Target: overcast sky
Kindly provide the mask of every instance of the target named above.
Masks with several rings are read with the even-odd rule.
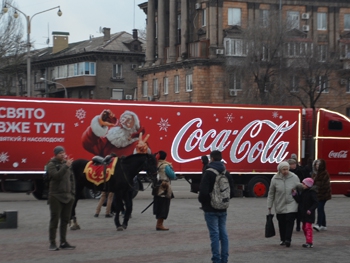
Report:
[[[31,21],[31,40],[34,44],[35,49],[47,47],[46,42],[49,36],[50,41],[49,45],[52,46],[52,31],[58,31],[69,32],[69,43],[72,43],[89,39],[90,35],[97,37],[103,34],[99,32],[99,28],[107,27],[111,29],[111,33],[123,31],[131,33],[133,28],[140,29],[145,29],[145,23],[146,16],[138,5],[149,0],[14,0],[19,10],[20,10],[28,16],[33,17]],[[32,16],[37,13],[57,6],[59,5],[63,14],[60,18],[57,14],[58,9],[56,9]],[[22,20],[22,24],[24,28],[24,35],[26,40],[26,21],[24,15],[18,15]]]

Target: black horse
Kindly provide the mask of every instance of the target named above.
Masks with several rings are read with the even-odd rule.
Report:
[[[75,177],[76,189],[76,195],[72,210],[71,221],[70,228],[73,230],[80,229],[77,221],[75,209],[79,199],[79,195],[85,186],[90,189],[115,193],[116,197],[128,198],[132,199],[132,195],[125,195],[125,193],[130,191],[133,187],[133,179],[142,171],[146,171],[147,175],[153,180],[157,175],[157,161],[153,154],[134,154],[129,156],[118,158],[118,160],[113,174],[108,182],[101,184],[97,186],[87,180],[84,171],[85,167],[89,160],[79,159],[72,162],[72,169]],[[119,214],[122,207],[120,204],[115,206],[116,211],[115,222],[117,227],[120,226],[119,219]],[[132,206],[128,205],[126,208],[125,214],[131,215]],[[124,216],[123,228],[126,228],[129,217]],[[124,202],[128,202],[132,204],[132,200],[124,200]]]

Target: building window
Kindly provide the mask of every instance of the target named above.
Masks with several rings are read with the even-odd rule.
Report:
[[[299,78],[296,76],[294,74],[291,78],[290,83],[290,92],[295,93],[299,91]]]
[[[346,78],[348,79],[345,79],[346,91],[346,93],[350,93],[350,78]]]
[[[186,75],[186,91],[188,92],[192,91],[192,74],[188,74],[190,75]]]
[[[165,77],[163,80],[164,95],[167,95],[169,93],[168,88],[168,77]]]
[[[247,54],[247,46],[242,39],[225,39],[225,55],[230,56],[246,56]]]
[[[113,64],[113,67],[112,78],[117,79],[121,79],[122,77],[122,65],[120,64]]]
[[[259,10],[259,25],[262,27],[268,27],[269,21],[269,10]]]
[[[123,98],[123,89],[112,89],[112,95],[111,99],[120,100],[124,99]]]
[[[350,108],[346,108],[346,116],[349,117],[350,117]]]
[[[317,13],[317,29],[320,30],[327,30],[327,14],[325,13]]]
[[[327,59],[328,46],[326,45],[319,45],[318,48],[318,58],[319,62],[325,62]]]
[[[241,25],[241,9],[237,8],[228,8],[228,25]]]
[[[239,73],[235,72],[231,74],[229,74],[229,89],[232,90],[242,90],[242,84],[241,75]]]
[[[285,46],[284,53],[286,57],[298,57],[311,56],[312,54],[313,47],[313,43],[297,42],[288,42],[290,43],[286,43]]]
[[[294,28],[299,29],[300,27],[300,17],[299,12],[295,11],[287,11],[287,18],[288,26],[293,29]]]
[[[340,59],[350,59],[350,44],[342,43],[340,43]]]
[[[143,81],[142,84],[142,97],[148,97],[148,83],[147,81]]]
[[[153,94],[154,96],[158,96],[158,79],[153,79]]]
[[[206,26],[206,9],[203,9],[202,12],[202,16],[201,25],[202,27]]]
[[[350,30],[350,14],[344,14],[344,30]]]
[[[320,92],[324,93],[328,93],[329,92],[328,85],[328,77],[326,76],[320,76],[317,78],[318,82],[318,87],[317,85],[316,90],[319,94]]]
[[[174,93],[179,93],[179,77],[177,74],[174,78]]]

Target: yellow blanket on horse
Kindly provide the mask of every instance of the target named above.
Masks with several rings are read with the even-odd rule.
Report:
[[[114,174],[114,171],[118,158],[116,157],[112,159],[112,160],[106,167],[106,173],[104,176],[104,165],[97,165],[92,161],[88,162],[86,166],[85,167],[84,172],[86,175],[86,179],[97,186],[101,184],[101,183],[108,182],[113,174]]]

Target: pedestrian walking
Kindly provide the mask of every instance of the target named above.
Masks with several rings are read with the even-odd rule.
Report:
[[[314,173],[312,177],[317,188],[318,193],[317,194],[318,201],[317,216],[317,223],[312,227],[317,231],[323,231],[327,230],[326,220],[325,205],[327,201],[331,199],[331,190],[330,177],[328,172],[326,169],[326,163],[323,159],[319,159],[314,162],[314,170],[313,168]]]
[[[300,214],[300,218],[303,224],[302,227],[306,241],[306,243],[302,245],[305,248],[313,248],[313,230],[312,225],[315,221],[315,211],[318,205],[317,194],[316,186],[314,186],[314,180],[311,178],[305,178],[302,182],[300,192],[293,188],[293,196],[299,205],[298,204],[298,209]]]
[[[290,247],[292,239],[292,234],[294,226],[294,222],[296,218],[298,209],[298,204],[294,199],[292,195],[292,191],[300,182],[299,178],[293,173],[289,171],[290,166],[288,162],[282,161],[284,162],[279,163],[277,168],[278,172],[272,177],[268,194],[267,201],[267,205],[270,215],[272,206],[274,205],[279,228],[280,240],[280,245]]]

